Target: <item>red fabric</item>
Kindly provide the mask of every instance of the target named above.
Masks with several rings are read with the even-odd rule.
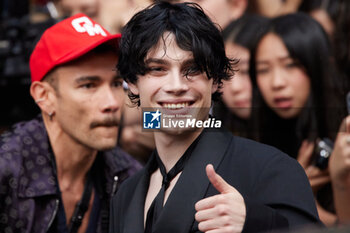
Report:
[[[46,30],[37,44],[30,58],[30,62],[31,78],[32,82],[39,81],[51,70],[55,67],[76,59],[87,53],[103,43],[115,40],[116,46],[118,45],[118,42],[121,35],[119,34],[112,35],[105,29],[90,18],[83,14],[77,14],[58,23]]]

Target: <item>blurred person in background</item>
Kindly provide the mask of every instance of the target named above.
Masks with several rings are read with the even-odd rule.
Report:
[[[12,130],[4,133],[0,137],[0,230],[6,232],[108,232],[109,202],[112,196],[117,190],[120,183],[133,174],[142,166],[116,146],[118,131],[125,95],[122,85],[123,81],[116,73],[114,67],[118,60],[117,53],[120,35],[111,35],[103,28],[85,15],[79,14],[60,22],[47,29],[37,44],[30,58],[31,83],[30,94],[42,112],[35,118],[26,122],[21,122],[13,126]]]
[[[58,10],[63,17],[68,17],[79,13],[83,13],[95,21],[98,21],[100,16],[100,5],[103,0],[73,0],[75,1],[69,0],[56,0],[56,3]]]
[[[118,143],[119,143],[120,147],[124,149],[127,153],[131,155],[143,164],[146,163],[155,147],[155,144],[153,134],[150,132],[144,132],[142,126],[142,113],[141,108],[133,106],[128,97],[127,99],[126,97],[122,120],[122,124],[120,128],[120,135]]]
[[[236,71],[235,75],[231,80],[223,81],[222,94],[220,100],[214,104],[214,116],[222,120],[224,126],[236,135],[246,137],[248,136],[249,124],[248,124],[251,114],[253,90],[251,80],[249,76],[250,51],[255,46],[259,33],[263,31],[263,27],[266,26],[267,20],[263,17],[255,15],[246,15],[231,23],[223,32],[223,36],[225,43],[225,48],[227,56],[231,58],[237,58],[238,62],[235,67]]]
[[[173,3],[194,2],[201,6],[205,12],[211,19],[215,23],[219,26],[221,30],[225,29],[232,21],[236,20],[242,16],[245,12],[248,6],[248,0],[214,0],[216,1],[210,0],[153,0],[153,2],[157,2],[162,1]]]
[[[126,23],[132,16],[132,15],[151,4],[153,2],[150,0],[98,0],[101,1],[99,21],[108,30],[112,33],[120,33],[122,28]]]
[[[286,14],[293,13],[297,11],[299,6],[303,0],[249,0],[249,12],[259,14],[263,16],[271,18]]]
[[[342,6],[340,4],[341,0],[303,0],[298,10],[307,13],[316,20],[320,23],[331,39],[333,39],[333,36],[335,28],[335,23],[339,15]]]
[[[31,83],[30,78],[29,59],[30,55],[34,48],[36,40],[38,41],[42,33],[49,27],[57,22],[55,18],[49,14],[48,9],[44,3],[40,4],[36,1],[20,0],[2,0],[0,3],[0,77],[0,103],[3,109],[0,115],[0,134],[3,130],[11,128],[9,127],[17,122],[31,119],[37,115],[39,111],[28,91]]]
[[[320,24],[306,14],[296,13],[272,19],[268,28],[260,39],[252,54],[251,75],[253,82],[259,89],[259,93],[254,101],[261,107],[252,109],[257,111],[255,116],[259,135],[259,141],[275,146],[298,160],[305,170],[308,176],[316,198],[320,219],[328,226],[335,224],[336,220],[332,199],[329,173],[327,169],[317,167],[313,158],[314,144],[317,139],[326,138],[334,139],[342,118],[346,115],[344,102],[339,94],[340,88],[336,70],[332,61],[329,41],[327,36]]]
[[[58,12],[61,17],[68,17],[75,14],[80,13],[84,13],[103,26],[112,33],[119,33],[125,24],[131,17],[134,13],[151,4],[151,0],[85,0],[54,0]]]
[[[333,40],[334,54],[337,65],[339,69],[342,73],[342,78],[341,82],[343,99],[350,90],[350,29],[349,31],[350,25],[350,1],[346,0],[339,0],[340,2],[339,10],[338,15],[335,20],[335,28]]]
[[[248,4],[248,0],[214,0],[216,1],[208,0],[193,0],[190,2],[193,2],[199,4],[204,10],[206,14],[210,17],[213,22],[218,24],[222,30],[226,28],[229,24],[231,22],[238,19],[239,18],[244,14],[247,8]],[[179,2],[185,2],[188,0],[182,0]]]

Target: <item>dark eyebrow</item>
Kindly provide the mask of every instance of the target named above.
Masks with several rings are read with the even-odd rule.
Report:
[[[195,60],[191,58],[192,59],[187,59],[182,62],[182,66],[186,66],[195,64]]]
[[[75,81],[77,84],[88,81],[96,81],[94,82],[99,81],[102,79],[98,76],[84,76],[82,77],[81,77],[75,80]]]
[[[147,65],[149,65],[151,63],[155,63],[163,65],[169,65],[169,62],[163,59],[151,58],[150,58],[145,61],[146,66]],[[184,67],[195,64],[195,60],[192,58],[188,59],[187,59],[183,61],[182,62],[181,66]]]
[[[113,76],[113,80],[117,80],[122,79],[120,80],[124,79],[119,75],[121,74],[115,74],[117,75]]]
[[[169,64],[166,60],[154,58],[150,58],[146,60],[145,63],[147,65],[149,65],[149,63],[156,63],[160,64],[165,65]]]

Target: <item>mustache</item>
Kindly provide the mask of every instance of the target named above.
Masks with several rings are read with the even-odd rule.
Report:
[[[104,127],[119,126],[120,124],[120,120],[116,118],[110,118],[100,121],[95,121],[90,124],[90,129],[92,129],[98,127]]]

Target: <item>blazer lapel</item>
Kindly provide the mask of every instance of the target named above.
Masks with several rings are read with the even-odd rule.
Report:
[[[144,232],[144,208],[145,200],[149,185],[149,172],[148,172],[151,165],[152,160],[149,160],[149,161],[144,168],[144,171],[135,189],[132,199],[125,215],[125,222],[128,223],[132,223],[133,224],[128,224],[128,228],[124,227],[123,232],[123,233],[127,233]]]
[[[217,169],[232,139],[231,135],[222,131],[212,130],[210,131],[204,130],[198,143],[187,163],[180,177],[172,191],[167,201],[156,225],[155,226],[155,233],[161,233],[168,232],[181,233],[190,232],[194,221],[195,209],[194,207],[196,202],[204,198],[209,186],[209,181],[206,175],[205,169],[206,165],[210,163]]]

